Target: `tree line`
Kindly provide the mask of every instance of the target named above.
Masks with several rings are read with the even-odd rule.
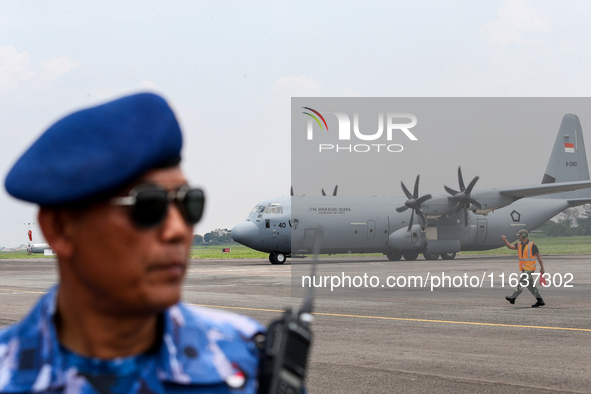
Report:
[[[203,244],[208,245],[219,245],[231,243],[235,243],[231,237],[231,230],[227,229],[216,229],[212,231],[203,235],[195,234],[193,238],[193,244],[194,246]]]
[[[552,220],[548,221],[537,229],[536,232],[541,232],[542,235],[552,237],[585,236],[591,235],[591,205],[586,205],[567,209]]]

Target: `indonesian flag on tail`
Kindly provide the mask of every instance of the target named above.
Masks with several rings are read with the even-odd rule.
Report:
[[[574,153],[575,151],[574,147],[574,143],[565,143],[565,152],[568,153]]]

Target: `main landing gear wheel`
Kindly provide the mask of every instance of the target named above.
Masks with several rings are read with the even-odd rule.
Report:
[[[402,256],[403,255],[399,252],[388,252],[387,254],[386,252],[386,257],[391,261],[397,261],[401,260]]]
[[[435,253],[423,253],[425,260],[437,260],[439,258],[439,254]]]
[[[456,257],[456,253],[454,252],[452,253],[443,253],[441,254],[441,258],[444,260],[451,260],[455,258]]]
[[[279,252],[274,252],[269,255],[269,260],[271,263],[272,264],[277,265],[284,264],[286,260],[286,254]]]
[[[405,259],[405,260],[409,261],[413,261],[417,259],[419,254],[418,252],[404,252],[403,255]]]

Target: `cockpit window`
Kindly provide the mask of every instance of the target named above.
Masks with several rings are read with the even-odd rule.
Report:
[[[267,214],[283,214],[283,209],[281,203],[269,203],[265,209],[264,212]]]
[[[251,213],[256,212],[260,213],[264,211],[265,210],[265,206],[257,206],[259,205],[255,206],[251,212]]]

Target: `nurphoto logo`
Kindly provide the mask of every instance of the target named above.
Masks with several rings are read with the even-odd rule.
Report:
[[[371,151],[396,153],[402,152],[404,148],[401,144],[392,144],[390,143],[395,135],[399,136],[401,131],[409,140],[414,141],[418,140],[410,129],[417,125],[417,117],[409,113],[400,113],[388,112],[385,117],[383,113],[377,113],[378,127],[377,132],[371,133],[362,133],[359,126],[359,115],[356,111],[353,115],[353,135],[355,139],[363,141],[373,141],[384,140],[389,143],[333,144],[322,143],[318,145],[319,153],[332,152],[366,153]],[[311,112],[301,112],[309,117],[307,124],[307,140],[314,140],[314,129],[316,123],[321,131],[329,131],[328,125],[326,120],[322,113],[335,115],[338,125],[338,141],[351,141],[352,139],[350,116],[343,112],[332,112],[325,111],[321,112],[309,107],[301,107]],[[401,120],[406,120],[406,122],[401,122]]]

